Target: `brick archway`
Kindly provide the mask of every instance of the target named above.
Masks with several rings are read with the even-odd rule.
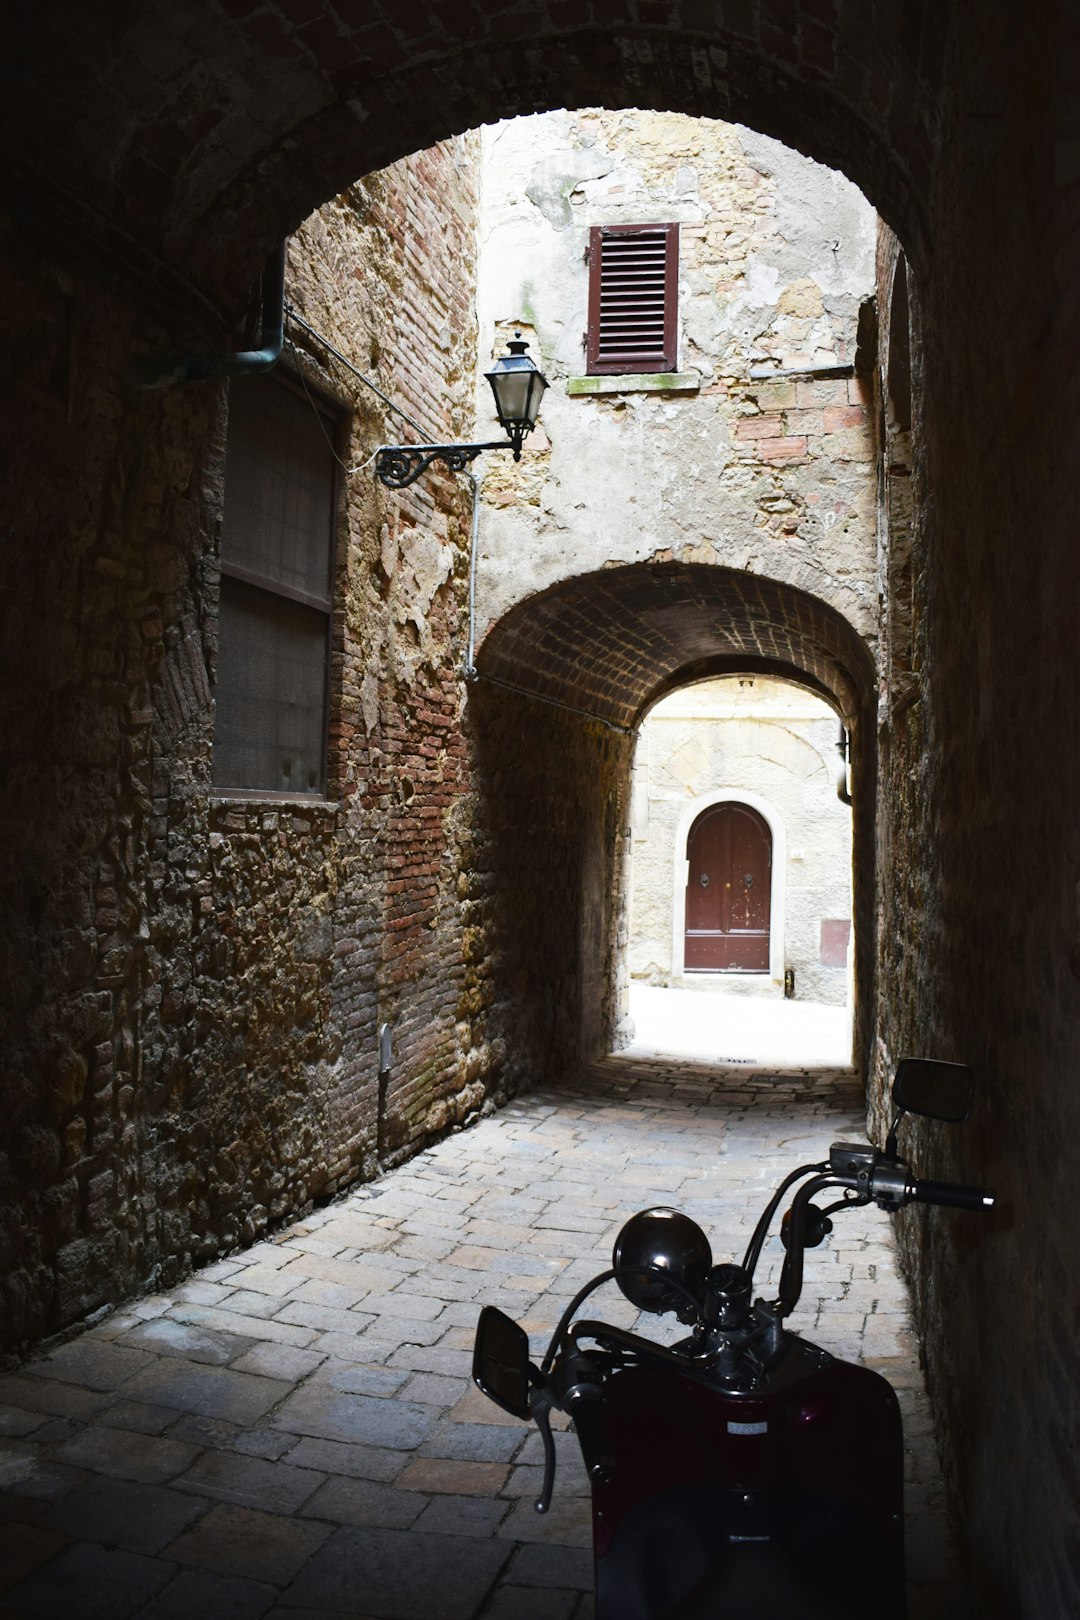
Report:
[[[634,727],[646,709],[667,692],[689,682],[725,673],[761,670],[805,684],[830,701],[853,730],[873,686],[873,662],[865,642],[837,610],[812,595],[779,581],[712,564],[638,564],[571,577],[515,606],[490,630],[476,659],[480,674],[623,727]]]
[[[876,0],[836,10],[811,0],[732,0],[706,7],[694,0],[644,6],[633,0],[590,0],[589,5],[433,4],[401,13],[360,0],[342,0],[334,8],[228,0],[193,8],[150,0],[89,11],[59,30],[50,7],[22,8],[6,47],[8,70],[0,126],[9,174],[27,205],[104,244],[157,278],[170,267],[192,278],[226,309],[236,309],[262,253],[319,203],[358,177],[452,133],[500,118],[563,106],[597,105],[654,107],[746,123],[843,171],[859,184],[918,260],[927,245],[923,213],[937,145],[940,81],[951,29],[952,5]]]

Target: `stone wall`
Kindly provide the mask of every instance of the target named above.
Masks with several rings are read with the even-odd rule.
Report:
[[[635,756],[633,830],[628,961],[630,975],[655,983],[725,990],[734,993],[784,996],[784,969],[793,970],[796,998],[843,1006],[849,999],[852,855],[851,809],[838,798],[838,720],[824,702],[791,685],[760,676],[703,683],[661,700],[641,724]],[[777,972],[761,974],[681,973],[681,940],[685,914],[685,864],[688,821],[709,803],[719,789],[763,800],[778,824],[773,844],[772,946]]]
[[[473,789],[463,717],[469,499],[455,478],[437,473],[397,497],[382,491],[364,464],[379,441],[417,437],[296,321],[280,365],[342,412],[341,473],[327,798],[214,794],[210,774],[227,390],[217,383],[145,393],[133,365],[170,347],[236,347],[244,335],[174,328],[136,313],[140,298],[32,239],[7,233],[5,305],[26,312],[5,353],[14,392],[5,427],[15,475],[47,453],[55,476],[49,486],[14,480],[6,507],[18,539],[4,555],[13,607],[6,618],[3,983],[9,1057],[0,1085],[8,1128],[0,1171],[4,1343],[16,1346],[240,1242],[475,1113],[494,1087],[490,935],[474,891],[484,888],[485,854],[471,830]],[[288,295],[298,312],[438,439],[463,435],[472,408],[476,142],[468,136],[404,161],[329,202],[290,243]],[[384,1021],[393,1031],[393,1065],[379,1080],[378,1033]]]
[[[886,696],[882,756],[879,1084],[908,1051],[971,1063],[979,1087],[972,1116],[963,1126],[904,1126],[919,1173],[993,1187],[999,1203],[988,1219],[945,1210],[909,1212],[901,1228],[950,1475],[965,1526],[974,1611],[993,1620],[1072,1616],[1080,1589],[1078,1327],[1076,1178],[1080,1101],[1075,1075],[1080,1013],[1077,925],[1080,643],[1075,535],[1064,480],[1075,461],[1076,415],[1064,405],[1075,384],[1076,286],[1076,187],[1064,187],[1056,239],[1048,163],[1052,55],[1075,88],[1078,46],[998,7],[990,35],[979,6],[961,7],[970,48],[959,54],[934,209],[942,246],[927,274],[907,268],[911,394],[911,668],[894,667]],[[883,239],[878,293],[885,323],[879,383],[883,414],[895,412],[888,371],[896,349],[898,245]],[[883,574],[897,561],[896,509],[887,492],[882,520]],[[974,106],[994,109],[994,119],[974,119]]]

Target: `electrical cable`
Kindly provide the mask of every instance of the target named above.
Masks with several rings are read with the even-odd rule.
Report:
[[[365,461],[349,466],[341,459],[327,430],[323,411],[319,407],[308,386],[300,360],[300,354],[291,336],[287,336],[286,340],[293,358],[297,375],[304,393],[314,413],[320,429],[332,457],[338,466],[349,476],[366,469],[376,459],[378,449]]]
[[[402,408],[395,403],[373,380],[361,371],[328,339],[301,316],[290,302],[286,301],[285,308],[286,317],[304,329],[355,376],[377,395],[394,413],[400,417],[419,434],[425,442],[436,442],[439,437],[437,433],[426,430]]]
[[[595,723],[619,735],[635,736],[634,728],[602,717],[595,713],[551,697],[546,696],[496,676],[490,675],[478,669],[474,669],[467,679],[482,681],[522,696],[538,703],[570,713]]]

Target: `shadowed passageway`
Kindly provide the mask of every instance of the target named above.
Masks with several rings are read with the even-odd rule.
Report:
[[[769,1191],[787,1169],[862,1131],[861,1093],[850,1073],[768,1074],[624,1057],[604,1060],[552,1090],[531,1095],[254,1248],[212,1265],[170,1293],[138,1301],[0,1383],[4,1614],[74,1620],[203,1620],[226,1613],[240,1620],[306,1620],[333,1615],[390,1620],[585,1620],[592,1610],[586,1486],[572,1437],[561,1437],[555,1506],[544,1520],[532,1510],[540,1473],[539,1437],[486,1402],[470,1385],[471,1338],[480,1303],[496,1303],[525,1323],[540,1344],[580,1283],[608,1264],[613,1237],[627,1215],[652,1203],[678,1204],[707,1228],[717,1259],[740,1250]],[[856,1211],[808,1261],[808,1285],[794,1323],[827,1348],[878,1366],[898,1387],[907,1425],[908,1524],[912,1614],[960,1620],[963,1600],[951,1578],[934,1446],[887,1222],[878,1212]],[[632,1327],[636,1313],[610,1288],[598,1313]]]

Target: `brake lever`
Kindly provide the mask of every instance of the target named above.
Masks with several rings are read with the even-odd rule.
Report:
[[[550,1507],[554,1485],[556,1465],[556,1452],[549,1414],[554,1401],[550,1385],[546,1381],[533,1384],[529,1391],[529,1403],[531,1415],[540,1433],[544,1451],[544,1472],[541,1493],[535,1504],[537,1514],[546,1514]]]

